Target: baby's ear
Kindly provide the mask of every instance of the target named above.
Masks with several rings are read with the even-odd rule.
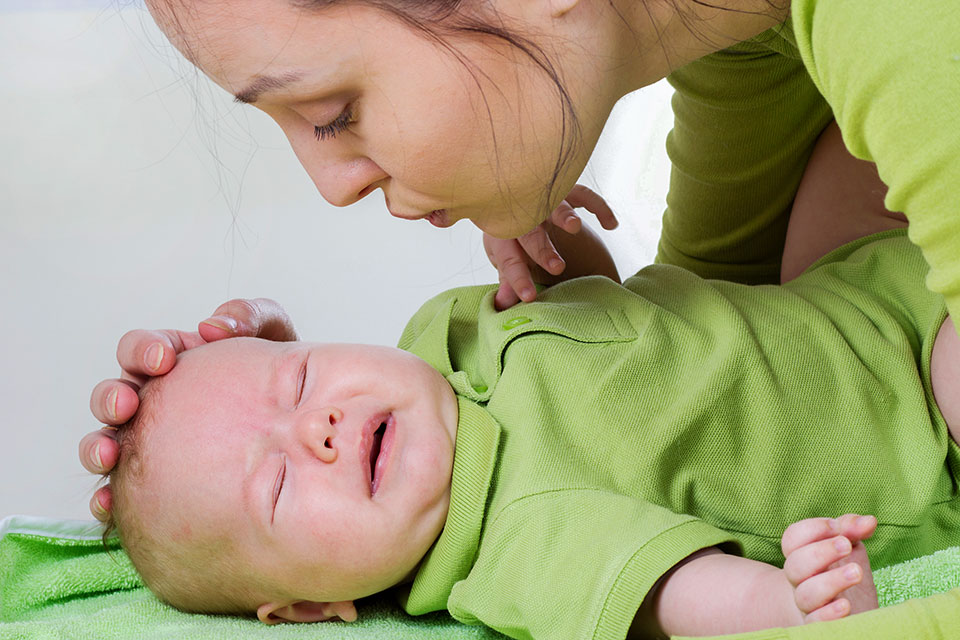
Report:
[[[354,622],[357,618],[357,612],[353,601],[346,601],[330,603],[324,602],[298,601],[293,603],[270,603],[261,605],[257,611],[257,616],[260,621],[266,624],[274,624],[282,622],[317,622],[338,618],[345,622]]]

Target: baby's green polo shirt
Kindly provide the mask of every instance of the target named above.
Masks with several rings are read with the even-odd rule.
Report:
[[[921,286],[927,264],[902,232],[887,232],[841,247],[787,286],[751,286],[702,279],[677,267],[655,264],[619,285],[599,276],[571,281],[542,292],[538,301],[497,313],[493,307],[494,287],[458,288],[430,300],[410,322],[399,344],[438,368],[458,394],[460,414],[447,525],[402,600],[413,615],[444,608],[464,623],[481,623],[518,638],[622,638],[646,593],[672,566],[698,549],[715,545],[772,564],[782,563],[779,545],[783,530],[797,519],[853,512],[876,514],[880,525],[867,546],[876,567],[957,545],[960,517],[957,491],[958,451],[930,397],[929,350],[946,313],[941,297]]]

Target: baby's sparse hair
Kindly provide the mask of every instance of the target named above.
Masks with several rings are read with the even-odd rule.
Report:
[[[116,437],[120,454],[117,463],[108,476],[111,487],[112,503],[104,534],[104,540],[116,530],[122,546],[148,588],[163,601],[181,610],[190,612],[250,615],[255,607],[253,595],[242,585],[250,583],[231,560],[231,545],[228,538],[199,540],[181,543],[173,539],[163,523],[148,521],[138,507],[138,496],[150,489],[147,485],[150,456],[146,444],[153,429],[163,428],[160,406],[164,377],[149,379],[139,392],[140,403],[138,411],[132,419],[118,428]]]

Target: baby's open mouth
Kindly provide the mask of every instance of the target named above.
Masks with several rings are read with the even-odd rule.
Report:
[[[378,427],[373,434],[373,439],[370,452],[369,461],[370,464],[371,492],[375,492],[377,484],[376,479],[376,464],[380,454],[382,441],[387,425],[384,420]]]

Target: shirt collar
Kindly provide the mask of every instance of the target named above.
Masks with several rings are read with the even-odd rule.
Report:
[[[469,574],[478,550],[487,497],[497,458],[501,428],[485,409],[467,399],[458,396],[459,419],[451,486],[450,506],[444,528],[433,547],[425,557],[412,584],[399,594],[401,604],[408,613],[417,615],[446,608],[446,603],[453,585]]]

